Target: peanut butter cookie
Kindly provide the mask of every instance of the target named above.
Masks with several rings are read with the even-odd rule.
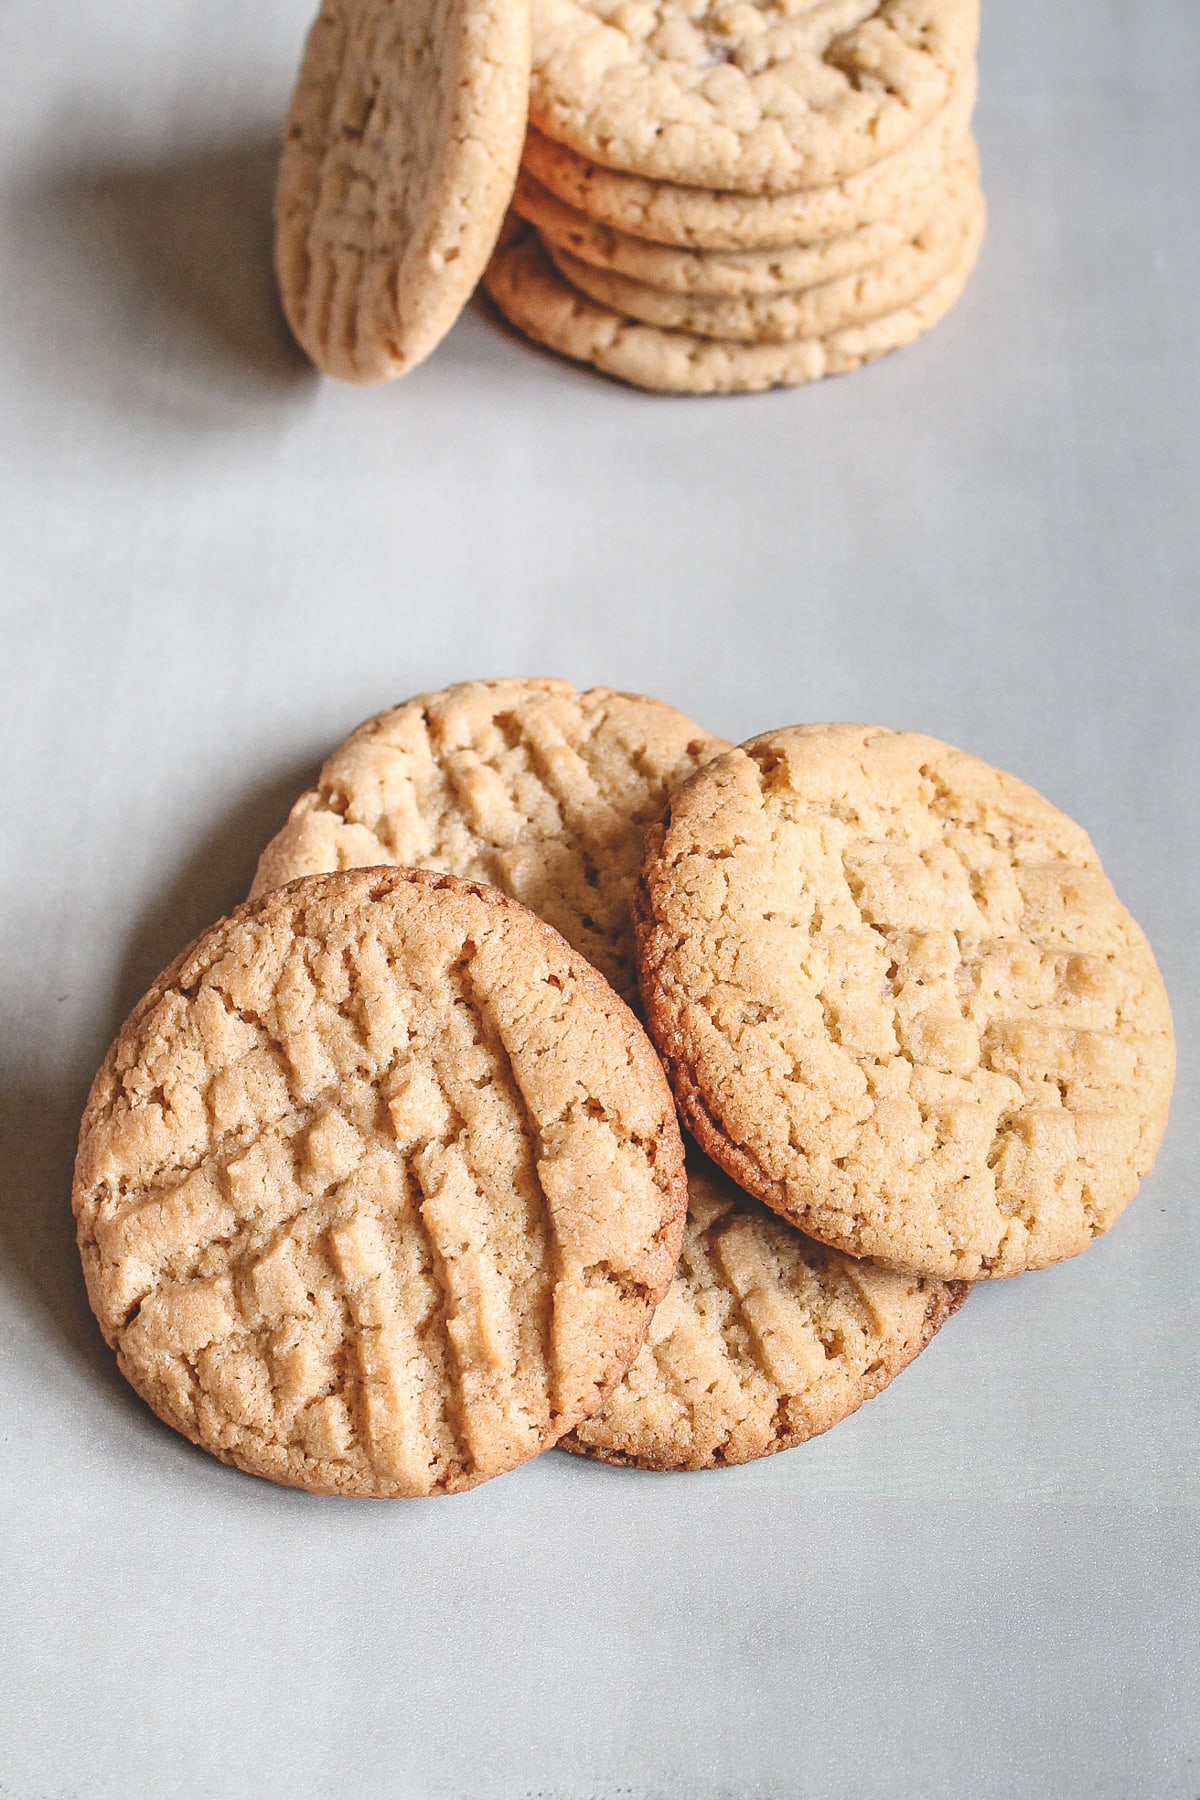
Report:
[[[319,1493],[407,1497],[466,1489],[539,1453],[601,1406],[632,1361],[676,1262],[686,1206],[682,1145],[662,1070],[640,1026],[603,980],[551,928],[498,892],[424,872],[375,869],[308,879],[245,906],[209,930],[162,975],[127,1021],[95,1081],[82,1123],[73,1196],[89,1300],[128,1380],[163,1419],[216,1456],[254,1474]]]
[[[1165,1126],[1175,1061],[1166,991],[1145,937],[1117,899],[1086,833],[1028,786],[968,755],[918,734],[839,724],[769,732],[716,759],[674,797],[666,824],[651,831],[635,915],[645,1010],[685,1119],[704,1148],[740,1183],[809,1234],[854,1255],[942,1279],[1014,1275],[1079,1253],[1113,1224],[1152,1165]]]
[[[892,216],[820,242],[749,251],[704,251],[656,244],[601,223],[555,196],[523,167],[513,199],[513,210],[536,229],[544,244],[564,250],[594,268],[625,277],[669,293],[730,298],[793,292],[867,269],[912,239],[945,202],[945,178],[907,197]]]
[[[979,255],[985,229],[982,199],[958,261],[913,302],[865,323],[843,327],[822,337],[799,338],[780,343],[747,343],[645,325],[581,295],[563,279],[528,226],[507,228],[485,276],[485,288],[501,313],[524,335],[570,359],[587,363],[615,378],[655,392],[693,395],[761,391],[777,386],[800,385],[852,369],[913,342],[940,322],[961,296]]]
[[[524,0],[325,0],[310,33],[286,125],[276,200],[276,269],[284,310],[302,349],[321,370],[353,382],[375,382],[403,375],[426,357],[450,328],[470,296],[494,247],[515,182],[525,128],[530,64],[530,15]]]
[[[717,751],[729,748],[663,702],[604,689],[579,692],[567,681],[524,679],[468,682],[411,700],[362,724],[327,760],[316,788],[303,795],[260,860],[251,894],[257,896],[299,876],[344,868],[392,864],[426,867],[497,887],[544,917],[636,1005],[637,987],[629,909],[648,824],[662,817],[669,793]]]
[[[746,4],[679,0],[535,0],[530,118],[539,131],[608,167],[663,181],[764,195],[837,182],[899,151],[944,107],[974,59],[978,35],[978,0],[824,0],[798,6],[775,0]]]
[[[816,243],[892,217],[918,192],[936,180],[966,133],[976,97],[977,77],[973,66],[962,76],[946,106],[902,149],[856,174],[828,184],[764,197],[653,180],[607,167],[530,128],[525,145],[524,166],[542,186],[598,223],[656,243],[684,248],[737,251]]]
[[[634,1364],[605,1407],[563,1440],[561,1447],[612,1462],[656,1469],[701,1469],[745,1462],[798,1444],[831,1428],[884,1388],[921,1351],[970,1290],[968,1285],[891,1272],[846,1256],[799,1234],[737,1187],[704,1157],[688,1153],[689,1212],[680,1263]]]
[[[906,241],[869,267],[796,290],[725,297],[669,292],[611,270],[599,269],[553,244],[547,251],[559,274],[574,288],[596,302],[641,323],[704,337],[753,343],[784,343],[821,336],[892,313],[918,300],[938,279],[962,262],[967,243],[980,229],[982,202],[974,157],[964,156],[939,210]]]

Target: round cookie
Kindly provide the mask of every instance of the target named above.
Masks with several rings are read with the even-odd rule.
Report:
[[[800,385],[849,370],[915,341],[943,318],[960,298],[983,244],[983,205],[958,264],[941,277],[916,302],[864,324],[849,326],[825,336],[778,344],[723,341],[641,324],[585,298],[563,280],[528,227],[507,229],[485,275],[484,286],[501,313],[524,335],[558,353],[635,386],[662,393],[707,394],[762,391],[776,386]]]
[[[535,0],[530,118],[540,132],[609,167],[662,181],[759,195],[835,183],[899,151],[943,108],[974,58],[978,37],[978,0],[818,0],[817,4],[695,5],[688,0],[643,0],[636,7],[605,0]]]
[[[918,1354],[965,1297],[970,1286],[892,1272],[842,1255],[797,1233],[743,1192],[699,1153],[688,1152],[689,1213],[679,1265],[636,1360],[603,1409],[562,1441],[560,1447],[611,1462],[653,1469],[704,1469],[748,1461],[798,1444],[831,1428],[884,1388]]]
[[[569,682],[550,680],[471,681],[409,701],[362,724],[326,761],[316,788],[300,796],[285,826],[262,854],[251,893],[255,897],[300,876],[344,868],[392,864],[420,866],[487,883],[520,901],[546,919],[635,1006],[637,985],[629,910],[648,824],[661,818],[670,792],[727,743],[704,734],[691,720],[662,702],[600,688],[579,693]]]
[[[665,825],[651,831],[635,912],[645,1012],[686,1121],[704,1148],[739,1182],[809,1234],[854,1255],[947,1280],[1012,1275],[1075,1255],[1111,1226],[1152,1164],[1165,1124],[1175,1064],[1169,1004],[1149,945],[1114,893],[1084,832],[1032,789],[969,755],[917,734],[839,724],[772,731],[716,759],[675,796]]]
[[[945,202],[946,180],[911,194],[893,216],[816,244],[800,244],[771,250],[731,251],[700,251],[655,244],[599,223],[555,196],[522,167],[513,201],[513,212],[534,226],[546,246],[563,250],[596,269],[623,276],[667,293],[729,298],[790,293],[864,270],[907,244]]]
[[[309,879],[240,909],[202,935],[155,984],[124,1025],[94,1083],[81,1128],[72,1201],[90,1302],[129,1382],[164,1420],[224,1461],[286,1485],[352,1496],[413,1496],[464,1490],[539,1453],[598,1408],[632,1361],[677,1259],[686,1201],[682,1145],[662,1071],[638,1023],[597,974],[544,923],[497,892],[420,871],[371,870]]]
[[[613,169],[585,157],[531,128],[525,143],[524,166],[543,187],[596,222],[649,241],[681,248],[741,251],[820,242],[895,216],[915,193],[934,183],[966,133],[976,98],[977,76],[973,67],[961,79],[946,107],[901,150],[857,174],[827,185],[771,196],[756,196],[654,181]]]
[[[891,313],[919,299],[938,278],[961,263],[967,242],[978,227],[982,204],[975,168],[965,159],[947,202],[909,241],[871,267],[799,291],[725,298],[669,293],[617,273],[597,269],[555,246],[547,246],[551,261],[569,284],[599,304],[645,324],[704,337],[753,343],[785,343],[823,335]]]
[[[494,247],[515,181],[525,129],[530,61],[530,17],[522,0],[324,0],[309,36],[286,124],[275,206],[275,264],[284,310],[298,342],[319,369],[352,382],[375,382],[403,375],[427,356],[451,327],[470,296]]]

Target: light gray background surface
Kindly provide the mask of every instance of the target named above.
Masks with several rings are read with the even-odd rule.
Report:
[[[28,1797],[312,1795],[647,1800],[679,1796],[1200,1796],[1197,1111],[1198,250],[1200,9],[1187,0],[986,0],[979,129],[993,222],[982,267],[958,312],[921,347],[814,391],[692,403],[643,397],[533,352],[474,308],[431,362],[397,388],[361,393],[317,380],[290,346],[271,297],[268,222],[274,142],[307,18],[307,0],[0,0],[0,553],[3,559],[3,1090],[0,1794]],[[1174,1114],[1158,1169],[1119,1226],[1081,1261],[981,1290],[896,1387],[825,1439],[762,1464],[689,1478],[626,1474],[554,1455],[465,1497],[390,1505],[311,1499],[227,1471],[160,1426],[125,1388],[87,1312],[68,1215],[73,1137],[89,1078],[126,1009],[185,940],[245,893],[257,851],[343,730],[394,699],[471,674],[554,673],[661,694],[730,738],[800,719],[847,718],[927,729],[1016,771],[1082,820],[1157,949],[1175,1005],[1181,1055]]]

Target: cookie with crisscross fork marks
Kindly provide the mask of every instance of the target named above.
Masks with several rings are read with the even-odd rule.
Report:
[[[1148,942],[1113,892],[1086,833],[1032,789],[975,758],[921,735],[846,724],[775,730],[715,759],[675,795],[665,826],[652,828],[634,916],[646,1016],[687,1122],[704,1148],[740,1183],[808,1233],[852,1254],[945,1279],[1011,1275],[1074,1255],[1111,1226],[1151,1167],[1164,1129],[1175,1066],[1168,1000]]]
[[[659,1469],[701,1469],[745,1462],[798,1444],[831,1428],[880,1391],[915,1358],[965,1298],[970,1287],[882,1269],[805,1238],[740,1189],[698,1152],[688,1151],[689,1212],[680,1263],[634,1364],[603,1410],[564,1439],[562,1447],[610,1462]]]
[[[525,127],[530,63],[530,18],[527,0],[323,0],[307,42],[285,128],[275,205],[275,265],[283,308],[299,343],[318,368],[349,381],[375,382],[406,374],[436,347],[466,304],[496,241],[516,176]]]
[[[632,1361],[677,1260],[686,1203],[682,1145],[663,1071],[636,1020],[591,967],[546,924],[499,893],[425,872],[376,869],[307,879],[246,906],[205,933],[157,982],[127,1021],[95,1081],[82,1124],[73,1198],[90,1301],[127,1378],[159,1415],[198,1444],[246,1471],[319,1492],[380,1496],[454,1492],[521,1464],[599,1408]]]
[[[636,1003],[637,987],[629,909],[648,824],[661,818],[670,792],[725,745],[664,702],[602,688],[579,692],[568,682],[543,678],[467,682],[417,697],[365,722],[328,758],[315,788],[301,796],[260,860],[251,894],[256,896],[302,875],[358,866],[394,864],[425,867],[494,886],[543,916],[630,1001]]]

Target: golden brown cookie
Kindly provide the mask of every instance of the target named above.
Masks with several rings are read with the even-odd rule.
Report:
[[[276,201],[276,269],[284,310],[300,345],[319,369],[352,382],[376,382],[404,374],[425,358],[452,326],[476,285],[496,241],[515,180],[525,130],[530,62],[530,16],[523,0],[325,0],[309,36],[285,130]]]
[[[539,913],[596,966],[626,999],[636,1003],[637,989],[629,911],[647,824],[661,818],[670,791],[725,745],[663,702],[601,688],[580,692],[564,681],[522,679],[468,682],[411,700],[362,724],[327,760],[316,788],[301,796],[282,830],[262,854],[251,894],[256,896],[302,875],[352,867],[395,864],[425,867],[493,885]]]
[[[737,1180],[806,1232],[849,1253],[947,1280],[1012,1275],[1075,1255],[1112,1225],[1152,1165],[1165,1125],[1175,1062],[1168,1000],[1147,940],[1116,897],[1084,832],[1028,786],[972,757],[921,735],[846,724],[773,731],[717,758],[674,797],[665,826],[652,829],[635,914],[644,1005],[684,1117],[703,1147]]]
[[[776,195],[759,196],[651,180],[612,169],[530,128],[523,161],[530,174],[560,199],[598,222],[642,239],[683,248],[740,251],[819,242],[895,216],[914,193],[934,184],[966,133],[976,97],[977,79],[973,65],[961,78],[947,104],[903,149],[856,174],[830,184]]]
[[[982,213],[977,164],[973,151],[962,156],[940,207],[914,234],[871,266],[794,291],[724,297],[668,292],[620,273],[597,268],[555,245],[546,247],[554,266],[567,283],[596,303],[645,324],[702,337],[753,343],[788,343],[799,339],[825,337],[844,328],[891,314],[918,301],[937,280],[962,263],[968,241],[978,232]]]
[[[703,1469],[748,1461],[798,1444],[834,1426],[882,1389],[912,1361],[966,1296],[969,1285],[892,1272],[846,1256],[803,1236],[739,1189],[707,1159],[692,1150],[688,1155],[689,1214],[679,1266],[636,1360],[604,1408],[563,1440],[561,1447],[612,1462],[654,1469]]]
[[[746,251],[705,251],[657,244],[605,225],[558,198],[522,167],[512,209],[535,228],[545,244],[564,250],[591,266],[673,294],[728,298],[793,292],[864,270],[912,240],[945,201],[946,176],[905,197],[888,219],[862,225],[842,235],[814,243]]]
[[[95,1081],[82,1122],[73,1197],[89,1300],[128,1380],[161,1417],[193,1441],[243,1470],[316,1492],[374,1496],[424,1495],[466,1489],[539,1453],[598,1408],[632,1361],[677,1259],[686,1201],[682,1145],[662,1071],[639,1024],[593,969],[542,921],[495,891],[420,871],[371,870],[308,879],[243,907],[205,933],[158,980],[125,1024]]]
[[[582,296],[559,275],[534,234],[526,226],[507,227],[485,276],[485,288],[500,312],[523,335],[572,360],[588,363],[607,375],[653,392],[697,395],[761,391],[777,386],[797,386],[847,371],[914,342],[940,322],[960,298],[978,258],[985,230],[982,198],[959,260],[915,301],[861,324],[849,325],[824,336],[769,343],[724,341],[642,324]]]
[[[979,19],[978,0],[823,0],[797,5],[778,0],[738,5],[677,0],[640,0],[635,6],[607,0],[535,0],[530,118],[540,131],[609,167],[675,183],[762,194],[832,183],[901,150],[944,105],[975,58]]]

